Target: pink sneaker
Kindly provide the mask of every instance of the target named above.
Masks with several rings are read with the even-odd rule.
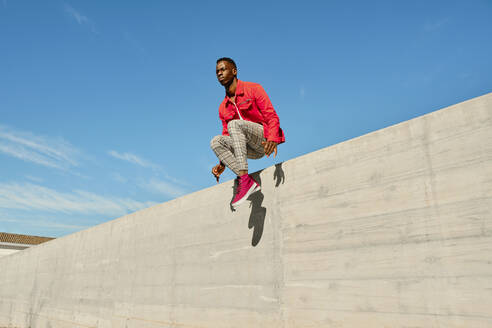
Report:
[[[236,194],[232,202],[232,207],[237,208],[241,204],[248,198],[250,194],[261,189],[260,185],[248,174],[238,177],[238,185],[237,189]]]

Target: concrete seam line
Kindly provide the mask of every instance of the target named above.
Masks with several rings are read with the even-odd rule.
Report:
[[[47,317],[45,318],[52,319],[58,321],[64,322],[77,325],[78,326],[90,328],[98,328],[95,326],[90,326],[83,324],[62,319],[59,319],[55,317],[51,317],[46,315],[38,314],[31,312],[17,311],[15,312],[21,313],[38,316],[43,317]]]
[[[113,315],[113,317],[117,317],[124,318],[132,320],[144,321],[145,322],[155,323],[169,325],[179,326],[193,328],[205,328],[207,327],[201,326],[193,326],[179,323],[175,322],[162,321],[152,320],[142,318],[134,317],[130,317],[118,315]]]

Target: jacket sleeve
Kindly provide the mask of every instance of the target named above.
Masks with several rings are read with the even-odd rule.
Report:
[[[222,135],[227,136],[229,135],[227,127],[227,123],[223,116],[222,116],[219,108],[219,117],[222,123],[222,127],[223,127],[222,131]]]
[[[265,91],[261,85],[257,85],[255,95],[255,100],[259,110],[263,116],[266,124],[265,134],[265,138],[269,141],[273,141],[278,143],[282,142],[280,127],[279,118],[273,107],[273,106],[268,96]]]

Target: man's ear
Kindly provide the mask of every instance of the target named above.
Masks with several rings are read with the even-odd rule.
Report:
[[[237,77],[237,69],[235,68],[234,67],[232,71],[235,77],[236,75]]]

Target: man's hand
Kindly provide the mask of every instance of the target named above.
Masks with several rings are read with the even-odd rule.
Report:
[[[277,153],[277,145],[279,144],[273,141],[263,141],[262,143],[264,147],[264,151],[268,158],[273,151],[274,153],[274,157],[276,157]]]
[[[225,168],[225,166],[220,163],[218,164],[212,168],[212,174],[216,177],[217,183],[219,182],[219,178],[222,173],[224,172]]]

